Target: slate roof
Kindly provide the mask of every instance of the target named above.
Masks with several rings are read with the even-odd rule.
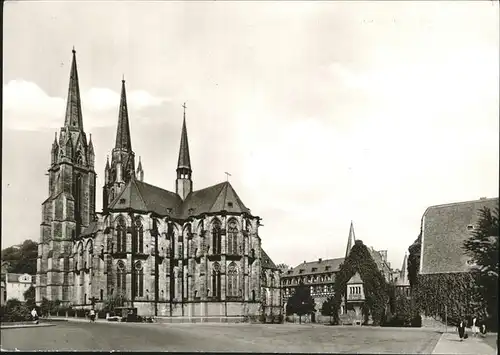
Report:
[[[468,230],[468,226],[473,226],[477,223],[479,210],[484,207],[489,207],[492,211],[500,203],[498,198],[493,198],[431,206],[425,212],[422,218],[422,236],[421,265],[420,274],[466,272],[470,270],[470,265],[467,264],[469,257],[465,255],[463,248],[463,242],[471,236],[472,231]]]
[[[269,269],[278,270],[278,269],[274,263],[270,258],[266,252],[261,248],[261,262],[262,268],[267,269]]]
[[[191,192],[184,202],[177,194],[137,180],[132,179],[110,205],[109,210],[125,210],[130,209],[135,211],[147,213],[152,212],[162,216],[171,216],[174,218],[185,219],[191,216],[199,215],[205,213],[213,213],[223,211],[241,213],[250,213],[250,211],[243,203],[229,182],[225,182],[200,190]]]
[[[338,271],[341,263],[346,259],[344,258],[337,258],[333,259],[327,259],[319,261],[308,262],[302,263],[284,273],[283,273],[282,277],[291,277],[300,275],[302,276],[306,275],[327,273],[334,272]],[[326,266],[330,267],[326,270]],[[303,270],[302,273],[299,271]],[[312,270],[315,269],[315,271]]]
[[[124,189],[109,206],[109,210],[123,210],[130,209],[134,211],[148,213],[153,212],[163,216],[175,214],[183,202],[180,197],[174,193],[132,178]]]
[[[228,212],[245,213],[250,213],[250,211],[243,203],[229,182],[226,181],[198,191],[194,191],[188,195],[177,215],[180,218],[186,218],[192,215],[198,215],[204,213],[220,212],[224,210]]]

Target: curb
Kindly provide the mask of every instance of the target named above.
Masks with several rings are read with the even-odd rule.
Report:
[[[11,325],[4,325],[0,326],[0,329],[10,329],[23,328],[27,328],[46,327],[55,326],[55,324],[43,323],[39,324],[29,324]]]

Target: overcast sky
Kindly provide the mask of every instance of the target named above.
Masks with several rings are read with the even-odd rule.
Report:
[[[173,191],[182,120],[182,102],[187,101],[187,123],[195,190],[226,180],[225,171],[232,173],[230,181],[245,204],[264,221],[260,231],[263,246],[275,263],[297,264],[308,259],[344,257],[350,223],[353,219],[356,237],[376,249],[387,249],[389,262],[400,269],[405,251],[418,235],[421,216],[429,205],[498,196],[499,148],[499,5],[492,1],[428,2],[263,2],[20,2],[4,4],[3,71],[2,249],[28,238],[38,241],[42,202],[48,197],[48,170],[54,132],[63,126],[72,47],[76,48],[86,134],[92,133],[96,156],[98,211],[101,205],[105,158],[114,146],[122,73],[126,79],[133,150],[142,160],[147,182]]]

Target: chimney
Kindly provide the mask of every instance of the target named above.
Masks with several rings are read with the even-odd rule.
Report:
[[[305,265],[306,261],[305,259],[303,263],[304,263]]]
[[[322,261],[322,258],[319,258],[319,263],[323,262]]]

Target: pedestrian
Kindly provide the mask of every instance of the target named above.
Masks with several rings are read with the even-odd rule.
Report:
[[[477,325],[477,318],[475,315],[472,320],[472,325],[471,330],[474,338],[475,337],[477,336],[477,330],[478,332]]]
[[[92,309],[90,311],[90,320],[91,322],[95,322],[95,311],[96,310]]]
[[[486,335],[486,325],[484,321],[482,322],[481,323],[480,328],[480,332],[483,337]]]
[[[38,316],[37,312],[35,308],[33,308],[31,312],[31,315],[34,323],[37,324],[38,324]]]
[[[465,337],[465,330],[466,324],[465,326],[465,321],[461,320],[458,326],[458,330],[460,341],[464,341],[463,340]]]

